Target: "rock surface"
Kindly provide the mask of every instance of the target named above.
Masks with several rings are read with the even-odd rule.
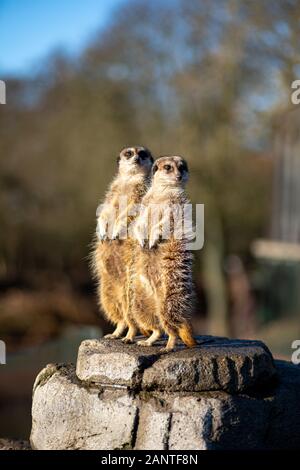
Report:
[[[170,391],[204,391],[221,390],[233,392],[240,392],[267,383],[275,374],[272,355],[264,344],[259,341],[232,340],[207,336],[197,338],[198,346],[189,350],[180,345],[173,353],[164,354],[160,352],[163,343],[147,348],[136,345],[124,345],[121,341],[101,340],[89,340],[82,342],[79,351],[76,372],[79,379],[89,383],[93,382],[104,385],[119,385],[134,389]]]
[[[29,442],[24,440],[8,439],[4,438],[0,438],[0,451],[3,450],[30,450],[31,448]]]
[[[105,340],[97,341],[84,341],[80,347],[76,371],[73,365],[48,365],[37,377],[33,394],[31,444],[34,449],[143,449],[151,450],[224,449],[300,448],[300,368],[283,361],[274,361],[268,349],[260,342],[231,341],[221,338],[206,337],[202,345],[192,350],[180,350],[164,355],[159,354],[155,348],[145,350],[134,345],[126,347],[118,341]],[[218,364],[212,372],[209,361]],[[234,366],[227,367],[230,360]]]
[[[70,365],[58,365],[55,372],[50,375],[46,381],[42,381],[35,389],[32,410],[32,421],[31,444],[34,449],[110,449],[125,448],[131,445],[137,413],[137,407],[133,398],[129,393],[117,390],[100,390],[96,388],[89,389],[79,382],[76,376],[74,367]],[[54,365],[50,365],[53,372]]]

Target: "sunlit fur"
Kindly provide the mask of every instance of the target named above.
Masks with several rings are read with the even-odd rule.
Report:
[[[190,320],[193,311],[194,301],[194,293],[192,277],[192,253],[186,250],[186,239],[176,240],[172,233],[170,238],[166,240],[154,239],[149,243],[144,244],[139,235],[143,229],[148,216],[147,209],[151,204],[161,204],[167,207],[174,204],[182,205],[189,202],[183,188],[188,178],[188,171],[186,163],[180,156],[159,158],[153,165],[153,171],[152,184],[142,201],[145,210],[136,218],[134,234],[137,241],[135,245],[135,262],[133,266],[131,290],[131,307],[128,311],[129,318],[126,319],[133,329],[134,327],[153,333],[149,338],[138,343],[145,346],[150,346],[164,333],[168,334],[167,351],[174,348],[178,335],[186,345],[191,347],[196,344],[193,338]],[[168,171],[165,169],[167,164]]]
[[[104,200],[105,208],[98,215],[98,227],[101,239],[96,240],[92,255],[92,268],[98,285],[97,290],[99,304],[107,319],[116,326],[115,331],[106,337],[115,338],[121,337],[126,329],[125,315],[128,309],[128,279],[130,267],[132,263],[132,241],[128,239],[122,240],[118,238],[123,227],[132,222],[134,216],[129,216],[128,213],[133,205],[139,204],[146,191],[153,159],[151,153],[143,147],[124,148],[120,153],[118,160],[118,172],[107,192]],[[125,212],[119,213],[113,228],[114,240],[108,239],[107,228],[105,222],[110,212],[119,211],[119,196],[127,196],[127,206]],[[142,159],[138,157],[138,153],[142,150],[146,152],[146,158]],[[131,158],[125,155],[129,150],[132,154]]]

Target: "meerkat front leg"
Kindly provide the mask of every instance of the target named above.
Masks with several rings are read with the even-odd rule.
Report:
[[[164,208],[164,212],[163,213],[159,213],[160,218],[161,219],[157,220],[157,214],[154,219],[155,223],[152,224],[150,229],[149,240],[149,247],[150,249],[155,247],[161,238],[165,239],[169,238],[170,234],[170,210],[167,206],[167,208]]]
[[[123,334],[127,327],[126,323],[123,321],[121,321],[117,323],[117,326],[114,332],[110,334],[105,335],[104,338],[109,339],[117,339],[121,338]]]
[[[119,238],[123,239],[127,238],[128,234],[129,234],[128,230],[133,218],[138,214],[136,214],[137,210],[137,206],[135,203],[131,203],[122,210],[118,215],[114,224],[112,235],[113,240],[114,239]]]
[[[134,224],[133,229],[133,235],[134,237],[138,242],[141,247],[144,248],[145,244],[145,240],[148,239],[148,220],[149,212],[147,208],[142,208],[140,215],[137,222]]]
[[[138,341],[137,344],[141,346],[151,346],[161,337],[162,333],[163,332],[159,329],[154,329],[151,335],[148,339]]]
[[[123,239],[127,238],[127,214],[125,215],[120,215],[116,220],[113,228],[112,235],[112,239],[116,239],[119,238]]]
[[[107,230],[108,224],[106,215],[102,217],[99,217],[97,221],[97,225],[96,232],[99,240],[106,240],[107,236]]]

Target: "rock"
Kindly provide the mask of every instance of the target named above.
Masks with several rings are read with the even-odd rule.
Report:
[[[125,345],[121,340],[111,340],[104,339],[100,340],[87,340],[82,342],[79,348],[77,362],[76,372],[79,379],[83,381],[98,383],[105,385],[117,385],[126,386],[130,388],[137,388],[141,382],[143,370],[151,365],[157,358],[157,348],[151,348],[148,349],[139,347],[136,345]],[[155,350],[156,354],[152,354]]]
[[[54,374],[49,375],[48,380],[36,386],[33,399],[32,414],[33,418],[31,436],[31,444],[34,449],[107,449],[127,448],[131,446],[137,413],[137,408],[132,397],[126,392],[121,393],[117,390],[102,391],[98,389],[89,389],[83,386],[76,377],[74,367],[61,365]]]
[[[156,394],[154,399],[145,402],[142,397],[140,404],[141,410],[137,434],[136,449],[160,450],[158,449],[178,450],[241,449],[256,449],[263,448],[266,431],[268,427],[268,418],[270,414],[274,397],[271,399],[250,397],[245,395],[238,395],[232,396],[225,392],[195,393],[172,393]]]
[[[198,347],[189,349],[179,346],[175,352],[164,354],[160,352],[162,343],[149,348],[143,348],[137,345],[125,345],[119,340],[89,340],[82,343],[79,349],[76,373],[79,379],[83,381],[98,383],[103,385],[116,384],[133,389],[180,391],[200,391],[221,390],[233,392],[238,392],[253,388],[259,384],[262,386],[275,376],[275,370],[272,355],[264,344],[259,341],[231,340],[206,336],[207,337],[198,337]]]
[[[35,449],[130,449],[163,450],[214,449],[218,450],[239,449],[295,449],[300,447],[300,368],[284,361],[273,361],[271,354],[262,342],[232,341],[221,338],[202,337],[203,344],[192,350],[181,349],[163,356],[154,348],[145,350],[134,345],[125,347],[121,342],[107,340],[82,342],[78,356],[77,375],[73,365],[48,365],[37,377],[33,393],[31,445]],[[210,362],[216,364],[212,371]],[[118,359],[114,370],[112,364]]]
[[[146,403],[142,405],[139,417],[140,424],[138,430],[136,444],[135,448],[138,449],[149,450],[153,449],[158,450],[163,450],[167,449],[171,419],[172,415],[170,412],[163,409],[157,409],[149,403]]]
[[[4,438],[0,438],[0,450],[30,450],[31,448],[29,442],[25,440],[8,439]]]
[[[276,388],[276,392],[274,406],[271,413],[266,436],[266,446],[273,448],[280,448],[299,449],[300,445],[300,366],[284,361],[277,360],[275,363],[278,374],[278,384]]]

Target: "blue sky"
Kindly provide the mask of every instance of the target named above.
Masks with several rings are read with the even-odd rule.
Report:
[[[52,49],[63,48],[72,53],[79,52],[96,31],[108,21],[114,9],[125,0],[0,0],[0,74],[25,74],[30,73],[30,69],[48,54]]]

